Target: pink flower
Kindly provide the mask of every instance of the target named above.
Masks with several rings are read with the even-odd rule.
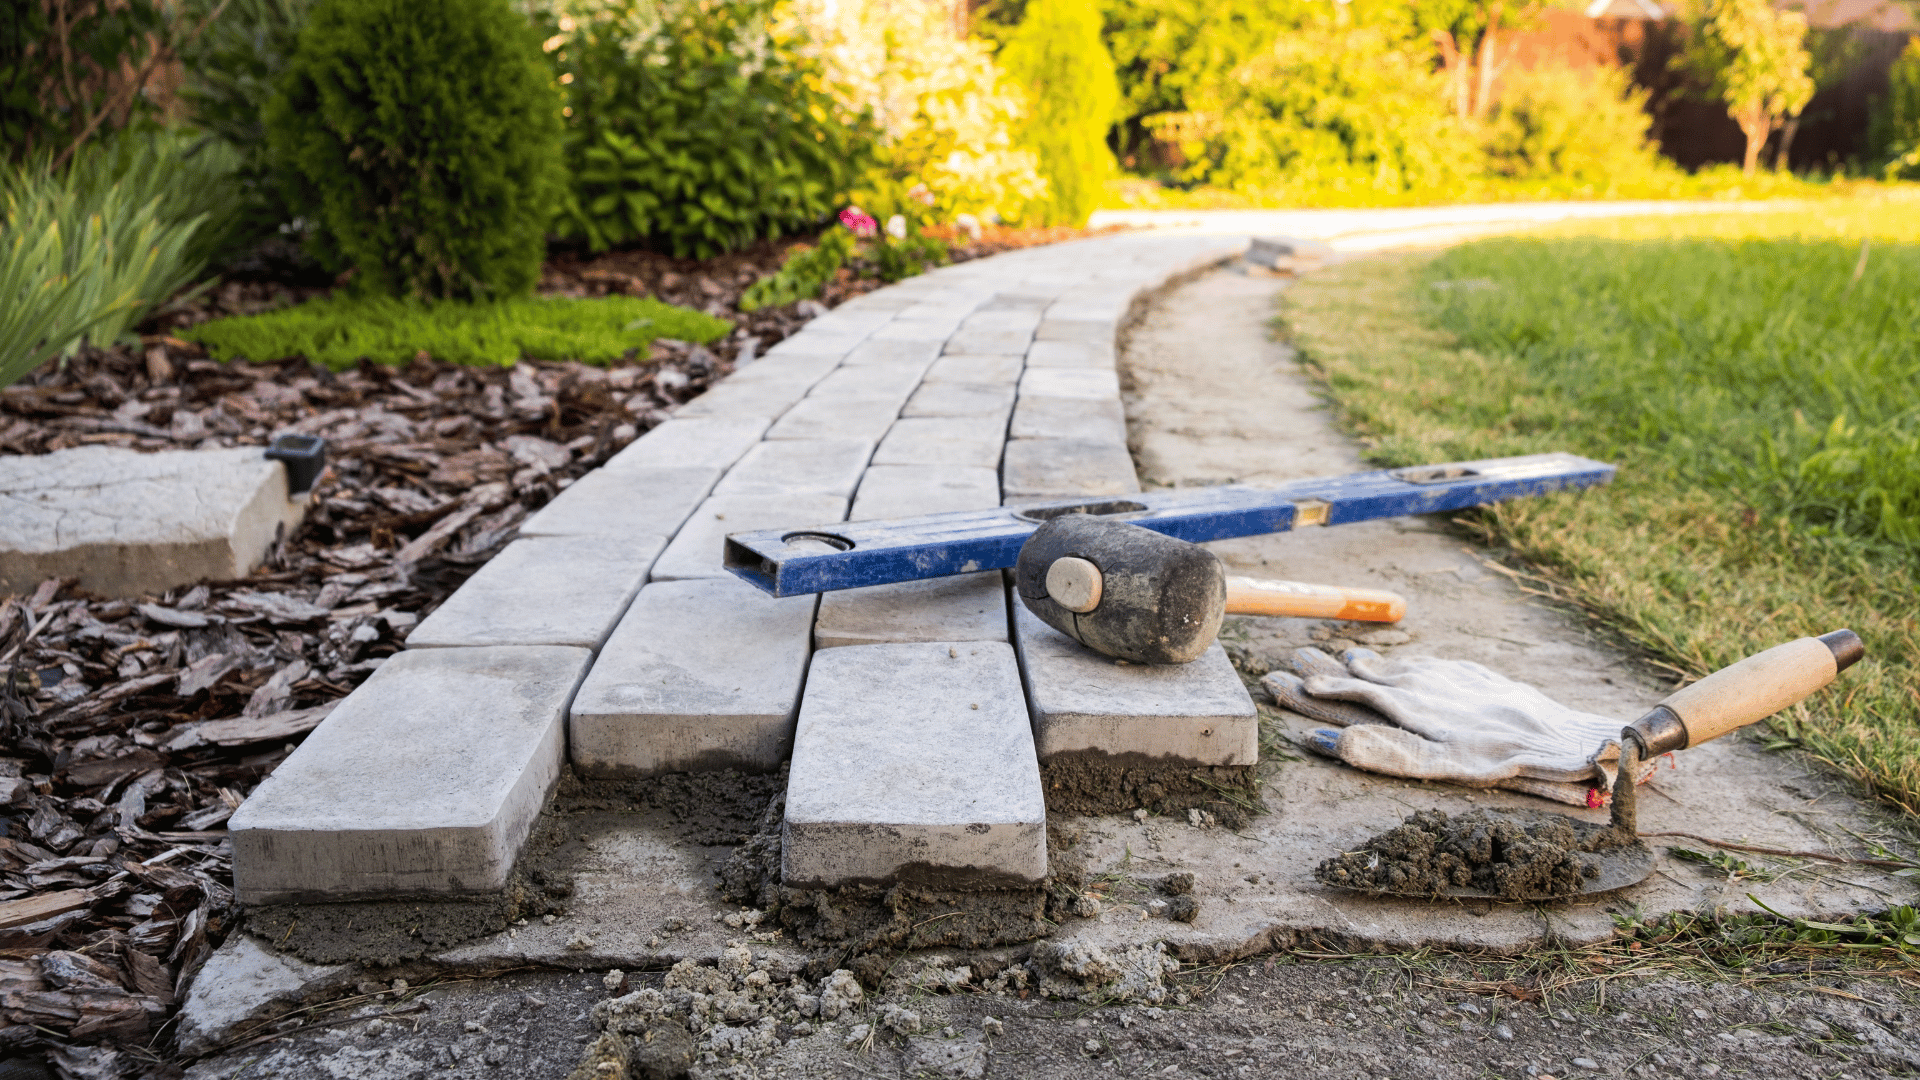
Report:
[[[872,237],[877,235],[879,230],[878,222],[859,208],[850,206],[839,213],[839,222],[860,237]]]

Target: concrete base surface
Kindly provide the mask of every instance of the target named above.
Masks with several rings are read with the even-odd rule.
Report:
[[[284,465],[265,458],[261,447],[145,453],[116,447],[85,446],[42,455],[0,456],[0,594],[29,593],[47,577],[77,578],[80,588],[105,596],[139,597],[205,579],[232,580],[247,576],[283,529],[290,531],[304,517],[306,501],[289,499]]]
[[[1416,1061],[1421,1076],[1622,1074],[1644,1063],[1661,1075],[1828,1075],[1843,1065],[1858,1077],[1920,1066],[1912,1025],[1893,1020],[1908,991],[1834,976],[1820,994],[1648,979],[1617,983],[1590,1005],[1591,982],[1540,1004],[1472,997],[1477,970],[1410,981],[1400,964],[1261,962],[1184,984],[1172,1006],[1213,994],[1190,1012],[1130,1007],[1089,1011],[989,995],[924,996],[912,973],[967,963],[964,955],[898,958],[887,996],[833,1023],[819,1019],[758,1051],[697,1066],[695,1076],[944,1075],[1093,1076],[1197,1071],[1213,1075],[1400,1076]],[[1367,899],[1317,886],[1311,868],[1417,810],[1530,805],[1593,820],[1600,815],[1513,795],[1371,776],[1294,748],[1308,722],[1272,707],[1258,690],[1265,812],[1235,830],[1197,814],[1056,818],[1052,859],[1106,884],[1093,917],[1067,920],[1044,947],[1049,955],[1150,957],[1160,945],[1191,961],[1217,961],[1291,947],[1313,954],[1434,945],[1511,952],[1606,939],[1616,914],[1696,910],[1757,911],[1748,894],[1786,915],[1831,919],[1913,900],[1915,885],[1866,867],[1799,862],[1774,882],[1740,881],[1670,856],[1668,846],[1706,847],[1690,838],[1655,838],[1656,872],[1644,885],[1567,905],[1433,904]],[[1287,350],[1264,334],[1282,279],[1222,271],[1206,275],[1157,300],[1124,348],[1131,439],[1147,485],[1337,474],[1360,467],[1354,449],[1334,432]],[[1404,623],[1367,643],[1381,651],[1468,658],[1542,687],[1568,705],[1630,720],[1668,690],[1561,613],[1536,605],[1435,520],[1406,519],[1214,543],[1229,571],[1396,589],[1410,600]],[[476,972],[519,966],[656,969],[686,958],[713,960],[734,939],[762,954],[793,956],[781,935],[721,901],[713,882],[734,841],[662,814],[583,823],[567,912],[442,954],[423,971]],[[1641,794],[1641,827],[1798,850],[1855,850],[1857,837],[1910,840],[1907,828],[1795,756],[1767,754],[1737,735],[1676,756]],[[515,1020],[529,992],[501,980],[451,994],[411,1043],[361,1028],[289,1038],[274,1052],[284,1075],[412,1076],[430,1059],[438,1076],[493,1075],[499,1066],[557,1080],[575,1064],[560,1045],[535,1062],[510,1045],[488,1060],[473,1026]],[[1222,640],[1244,674],[1283,664],[1291,649],[1310,643],[1334,651],[1375,628],[1317,621],[1230,617]],[[1189,924],[1154,918],[1154,882],[1180,870],[1194,873],[1198,916]],[[950,1049],[975,1038],[987,1014],[997,1017],[976,1071],[925,1068],[928,1038]],[[235,1080],[259,1055],[253,1050],[213,1057],[193,1069],[194,1080]],[[553,974],[542,1001],[604,998],[574,975]],[[1805,1015],[1790,1028],[1815,1034],[1755,1041],[1747,1026]],[[888,1007],[918,1009],[919,1036],[878,1026]],[[1849,1031],[1850,1058],[1828,1058],[1829,1031]],[[1625,1007],[1647,1020],[1632,1030],[1599,1021]],[[1206,365],[1189,362],[1194,340],[1208,342]],[[593,1031],[577,1020],[568,1029],[583,1048]]]

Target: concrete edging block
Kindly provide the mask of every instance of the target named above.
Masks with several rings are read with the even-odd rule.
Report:
[[[722,475],[722,468],[702,466],[666,467],[638,466],[616,470],[600,469],[587,474],[522,523],[519,536],[598,536],[619,540],[648,535],[673,536]]]
[[[849,501],[844,495],[767,495],[711,496],[695,510],[655,562],[648,578],[652,581],[734,577],[723,566],[724,537],[731,533],[783,527],[801,527],[845,520]]]
[[[662,536],[643,535],[626,538],[596,537],[532,537],[515,540],[484,565],[407,636],[407,648],[474,647],[504,645],[563,645],[599,649],[629,606],[668,540]]]
[[[564,762],[566,710],[593,657],[589,649],[557,646],[518,646],[459,649],[422,649],[398,653],[337,706],[316,731],[260,785],[229,820],[236,888],[241,903],[256,904],[383,897],[472,895],[500,890]]]
[[[1012,647],[998,641],[858,646],[815,653],[799,713],[783,828],[782,875],[790,886],[828,886],[901,880],[953,886],[1029,884],[1044,878],[1047,867],[1045,804]]]

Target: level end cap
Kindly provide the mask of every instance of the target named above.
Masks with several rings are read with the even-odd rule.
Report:
[[[1856,633],[1849,629],[1840,629],[1820,636],[1819,640],[1828,647],[1834,658],[1836,666],[1836,673],[1845,670],[1864,657],[1864,644]]]

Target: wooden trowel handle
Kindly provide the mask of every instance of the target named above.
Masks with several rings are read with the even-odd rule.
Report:
[[[1640,740],[1649,756],[1698,745],[1776,713],[1824,687],[1865,653],[1859,638],[1851,630],[1839,630],[1822,636],[1797,639],[1748,657],[1674,693],[1628,729]]]
[[[1227,576],[1225,612],[1234,614],[1328,618],[1356,621],[1392,623],[1404,617],[1406,604],[1404,598],[1393,592],[1274,580]]]

